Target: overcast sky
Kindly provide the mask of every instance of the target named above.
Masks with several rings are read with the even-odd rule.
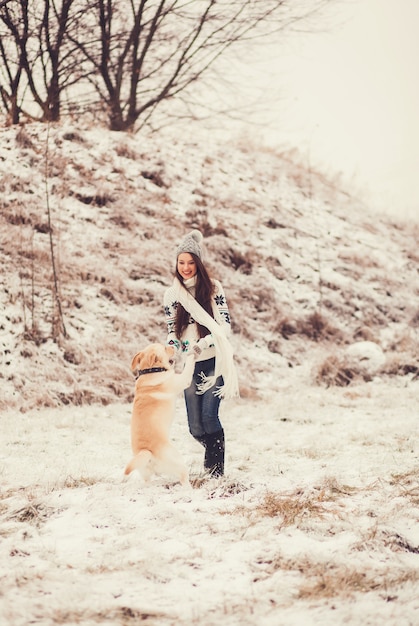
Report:
[[[346,178],[364,193],[371,207],[419,218],[419,73],[417,67],[419,56],[419,0],[338,0],[330,15],[320,23],[326,24],[324,33],[293,35],[286,44],[265,48],[266,55],[245,70],[246,81],[260,88],[270,105],[260,118],[269,125],[257,131],[270,143],[286,143],[298,145],[314,165],[320,163],[331,172],[344,172]]]

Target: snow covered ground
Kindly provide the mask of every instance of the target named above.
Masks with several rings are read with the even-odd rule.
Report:
[[[374,216],[335,181],[305,167],[295,152],[277,153],[245,140],[240,143],[201,142],[200,137],[134,136],[64,125],[49,128],[35,124],[1,130],[0,163],[2,206],[0,217],[0,367],[0,623],[9,626],[33,624],[112,624],[264,626],[363,625],[413,626],[419,623],[419,475],[418,444],[419,386],[418,225]],[[161,296],[171,280],[176,242],[192,227],[204,232],[210,266],[225,288],[233,318],[233,340],[240,377],[241,400],[224,404],[222,417],[227,439],[227,469],[224,480],[202,480],[202,449],[188,434],[182,398],[178,402],[172,437],[190,467],[194,489],[188,493],[165,476],[144,487],[136,474],[122,482],[122,471],[130,455],[129,426],[133,381],[129,368],[132,356],[148,342],[166,340]],[[66,334],[60,333],[53,291],[50,232],[56,257],[60,297]],[[46,217],[49,200],[52,232]]]
[[[78,624],[229,625],[280,626],[358,624],[412,626],[419,622],[419,456],[417,444],[419,403],[416,385],[398,387],[379,382],[358,384],[351,389],[309,387],[292,378],[283,382],[283,390],[256,402],[242,400],[224,405],[223,418],[227,440],[227,471],[224,479],[201,480],[202,448],[187,434],[183,402],[179,399],[172,438],[190,466],[194,490],[190,493],[163,477],[144,487],[137,474],[122,482],[123,466],[130,456],[129,439],[130,404],[5,412],[1,417],[0,470],[1,477],[0,576],[0,623],[15,626],[31,624]]]

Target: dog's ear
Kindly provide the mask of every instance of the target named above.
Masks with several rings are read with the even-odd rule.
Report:
[[[158,365],[162,363],[162,355],[155,353],[153,356],[152,360],[153,366],[154,366]]]
[[[137,367],[137,366],[143,357],[143,353],[142,351],[138,353],[133,357],[131,365],[131,370],[134,371]]]

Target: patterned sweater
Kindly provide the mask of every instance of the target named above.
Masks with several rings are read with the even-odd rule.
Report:
[[[176,337],[175,328],[176,311],[178,304],[176,300],[174,286],[167,289],[164,295],[164,309],[167,325],[168,334],[167,339],[167,344],[174,346],[177,351],[187,353],[191,348],[200,339],[198,329],[194,319],[190,315],[189,323],[182,336],[181,341]],[[227,338],[230,334],[231,330],[230,317],[227,303],[221,283],[214,279],[215,290],[213,295],[212,308],[215,320],[222,328]],[[196,361],[201,361],[209,359],[215,356],[215,348],[210,332],[205,338],[208,344],[207,348],[203,350]],[[196,277],[184,281],[184,285],[193,296],[195,295],[195,289]]]

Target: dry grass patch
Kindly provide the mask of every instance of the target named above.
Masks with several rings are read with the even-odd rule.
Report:
[[[314,341],[326,340],[328,341],[332,340],[339,343],[343,340],[343,335],[340,329],[336,327],[320,312],[317,311],[310,314],[305,318],[297,321],[297,330],[299,334],[305,336]]]
[[[311,579],[299,588],[298,599],[310,600],[322,598],[343,597],[351,597],[356,593],[367,593],[377,591],[394,592],[396,588],[409,584],[416,583],[419,579],[419,571],[410,569],[397,572],[393,569],[382,572],[364,571],[346,566],[323,564],[312,564],[308,563],[299,569]]]
[[[76,489],[94,485],[98,483],[99,479],[91,477],[86,476],[82,476],[78,478],[73,478],[72,476],[68,476],[64,481],[63,488],[70,489]]]
[[[239,494],[250,489],[251,488],[238,481],[222,479],[224,480],[214,479],[208,474],[202,474],[191,478],[190,479],[191,484],[194,489],[199,489],[208,487],[208,499],[223,498],[228,498]]]
[[[298,491],[290,495],[285,495],[268,492],[261,503],[255,509],[255,513],[261,517],[281,518],[280,528],[292,525],[305,518],[322,518],[324,514],[331,511],[327,506],[328,501],[323,499],[323,493],[316,496],[307,496]]]
[[[24,126],[20,126],[18,131],[15,136],[15,140],[17,145],[24,149],[30,149],[36,151],[36,147],[31,137]]]
[[[139,156],[135,150],[133,149],[128,145],[124,143],[121,143],[115,147],[115,152],[118,157],[122,157],[136,162],[139,157]]]
[[[412,380],[419,378],[419,363],[414,353],[408,354],[404,353],[400,353],[394,355],[387,359],[387,361],[382,370],[383,373],[390,376],[401,376],[412,375]]]
[[[51,517],[58,512],[57,510],[47,506],[43,503],[38,501],[29,502],[22,507],[10,513],[7,517],[9,521],[13,520],[22,523],[28,523],[38,527],[47,521]]]
[[[355,365],[343,356],[330,355],[318,366],[314,373],[315,381],[319,385],[323,384],[327,387],[334,386],[344,387],[349,385],[356,380],[363,380],[368,383],[372,378],[365,368],[359,365]]]
[[[378,262],[374,259],[372,255],[361,255],[354,253],[341,253],[337,256],[347,265],[350,266],[353,273],[353,277],[357,280],[361,275],[361,270],[369,268],[378,268]]]
[[[302,495],[298,493],[288,496],[284,496],[279,494],[271,493],[266,494],[261,504],[256,507],[256,512],[262,517],[277,517],[281,518],[281,527],[289,526],[293,524],[298,520],[304,517],[322,517],[324,513],[324,508],[322,504],[317,501]]]
[[[414,506],[419,506],[419,467],[416,467],[404,473],[396,474],[392,474],[392,480],[390,481],[390,485],[399,487],[399,495],[400,495],[409,499]]]
[[[292,559],[278,555],[271,559],[261,557],[257,562],[258,569],[262,567],[262,572],[256,576],[255,583],[273,575],[278,571],[289,572],[298,572],[305,578],[299,587],[297,594],[298,599],[313,601],[328,598],[351,598],[357,593],[386,592],[386,599],[393,597],[396,589],[409,584],[414,585],[419,579],[419,571],[415,569],[386,569],[382,571],[366,570],[356,567],[341,564],[321,563],[316,563],[305,557],[297,559]]]
[[[280,522],[278,527],[282,528],[296,524],[306,519],[317,518],[321,519],[326,515],[340,515],[339,507],[336,505],[332,507],[330,503],[335,503],[340,494],[348,494],[350,488],[340,487],[334,479],[329,479],[321,486],[317,487],[307,495],[303,490],[298,489],[292,493],[286,494],[277,493],[270,491],[267,492],[260,503],[250,509],[242,505],[229,512],[233,514],[244,514],[255,521],[259,518],[278,518]]]
[[[78,609],[70,610],[54,610],[49,617],[49,623],[58,625],[59,624],[119,624],[122,626],[129,624],[136,624],[143,623],[156,626],[166,623],[162,620],[168,619],[168,623],[172,623],[169,619],[168,615],[158,612],[143,611],[126,606],[122,606],[108,610],[104,609],[96,612],[89,610]]]
[[[249,487],[237,481],[222,481],[221,483],[217,484],[217,486],[209,492],[208,497],[209,499],[218,498],[228,498],[239,494],[245,491],[249,490]]]
[[[274,325],[273,332],[278,335],[287,340],[293,335],[298,333],[297,323],[293,320],[286,316],[280,316],[279,321]]]

